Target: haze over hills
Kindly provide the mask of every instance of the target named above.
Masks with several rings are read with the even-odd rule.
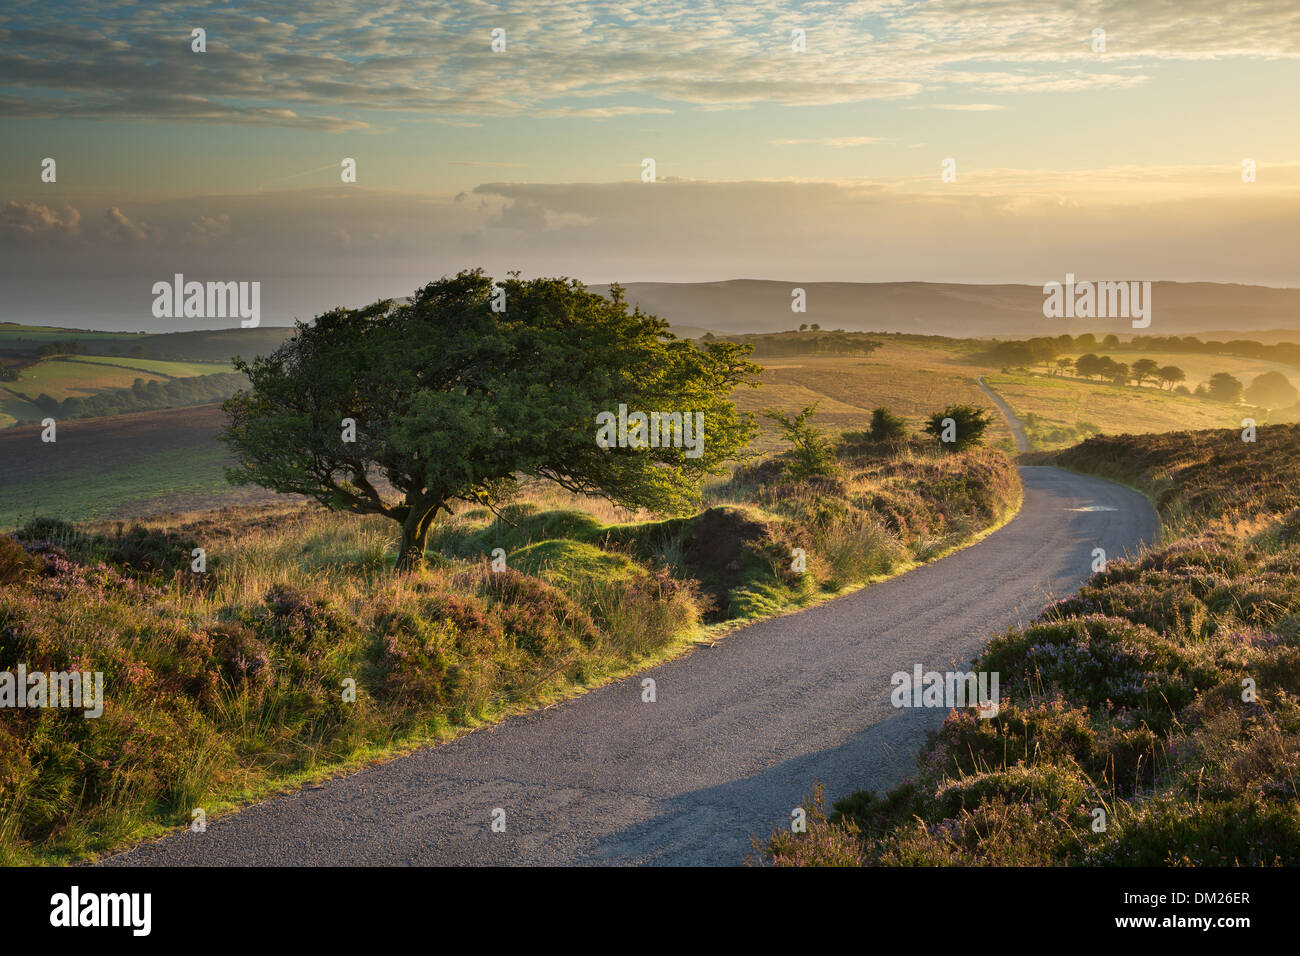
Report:
[[[863,283],[812,282],[739,279],[704,283],[628,283],[624,290],[628,300],[678,326],[702,327],[719,332],[760,332],[792,329],[803,323],[817,323],[824,329],[921,333],[955,336],[1023,336],[1100,331],[1139,335],[1197,334],[1213,330],[1300,329],[1300,290],[1235,284],[1152,282],[1152,319],[1149,329],[1132,329],[1129,319],[1045,319],[1042,286],[909,282]],[[807,312],[791,312],[791,292],[796,286],[806,291]],[[609,285],[591,287],[608,295]]]
[[[708,331],[726,333],[782,331],[817,322],[824,329],[932,334],[960,337],[1012,337],[1112,331],[1119,335],[1197,335],[1207,339],[1251,338],[1262,342],[1300,341],[1300,289],[1221,283],[1154,282],[1152,286],[1153,318],[1147,329],[1136,329],[1124,318],[1045,319],[1041,285],[910,282],[853,283],[738,279],[701,283],[633,282],[623,286],[628,300],[669,321],[679,336],[697,337]],[[16,320],[56,328],[173,333],[178,344],[229,327],[231,320],[115,321],[107,314],[82,314],[66,320],[25,310],[22,315],[0,315],[0,320]],[[291,325],[295,316],[312,317],[316,310],[266,310],[260,330],[229,330],[252,332],[242,340],[260,340],[266,334],[277,342],[284,336],[268,330]],[[338,305],[361,307],[384,294],[366,286],[317,311]],[[807,312],[791,312],[791,290],[805,289]],[[609,284],[591,285],[591,290],[608,296]],[[407,292],[392,297],[403,300]],[[244,354],[258,354],[251,347]]]

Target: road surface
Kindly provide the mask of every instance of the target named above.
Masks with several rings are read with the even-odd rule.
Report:
[[[505,721],[447,743],[211,820],[204,834],[181,831],[107,860],[126,865],[739,864],[750,851],[750,835],[764,835],[807,799],[813,780],[824,782],[829,800],[863,788],[886,789],[912,772],[926,732],[943,721],[943,709],[894,709],[888,700],[895,671],[962,669],[995,632],[1031,620],[1046,603],[1075,589],[1089,574],[1094,546],[1114,557],[1156,537],[1156,517],[1142,495],[1111,483],[1049,467],[1023,467],[1024,507],[1014,520],[976,545],[893,579],[791,615],[747,626],[715,644],[560,705]],[[643,704],[641,679],[656,681],[657,702]],[[505,832],[492,831],[493,812],[504,810]]]
[[[995,404],[1005,419],[1012,434],[1018,452],[1024,452],[1029,450],[1030,446],[1022,421],[1017,418],[1008,404],[992,389],[983,381],[983,376],[979,376],[976,380],[978,386]]]

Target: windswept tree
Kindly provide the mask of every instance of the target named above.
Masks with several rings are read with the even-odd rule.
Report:
[[[247,375],[251,386],[223,404],[230,421],[223,435],[237,459],[230,480],[305,495],[333,509],[386,516],[401,525],[398,570],[417,568],[423,561],[428,532],[436,516],[460,500],[496,507],[522,475],[546,479],[568,490],[659,513],[681,513],[697,503],[702,483],[740,453],[757,429],[752,415],[738,413],[729,396],[738,384],[753,384],[759,368],[744,358],[747,348],[724,341],[698,346],[671,336],[666,321],[630,308],[616,285],[607,299],[566,278],[495,281],[476,269],[430,283],[404,305],[387,299],[359,309],[336,309],[296,326],[296,334],[273,353],[235,366]]]
[[[1179,367],[1171,365],[1159,368],[1158,375],[1161,382],[1167,384],[1170,388],[1186,380],[1186,373]]]

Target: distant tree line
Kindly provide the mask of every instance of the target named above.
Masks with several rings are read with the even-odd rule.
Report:
[[[815,323],[796,330],[771,333],[751,333],[716,337],[711,333],[706,333],[701,340],[705,344],[716,341],[726,341],[752,346],[752,357],[764,357],[802,355],[857,356],[869,355],[880,347],[880,342],[864,333],[848,332],[844,330],[824,331]]]
[[[1076,336],[1066,334],[1005,341],[996,340],[973,353],[973,359],[989,364],[1008,366],[1026,366],[1036,364],[1048,364],[1061,354],[1068,352],[1090,351],[1099,348],[1159,352],[1174,352],[1221,355],[1266,360],[1300,367],[1300,344],[1284,342],[1269,346],[1253,340],[1203,341],[1193,336],[1135,336],[1123,344],[1116,334],[1107,334],[1099,340],[1092,332]]]
[[[32,401],[42,412],[53,417],[65,419],[103,416],[173,407],[183,407],[225,400],[247,385],[247,380],[242,373],[232,372],[159,381],[147,381],[138,377],[131,387],[108,390],[96,395],[84,397],[75,396],[59,401],[44,392]]]

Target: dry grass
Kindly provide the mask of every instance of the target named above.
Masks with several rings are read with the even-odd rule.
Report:
[[[1135,434],[1158,433],[1190,428],[1239,427],[1245,409],[1209,400],[1179,395],[1151,387],[1121,386],[1072,378],[1020,373],[1014,374],[999,373],[986,375],[985,382],[999,394],[1026,425],[1026,430],[1034,449],[1052,449],[1066,447],[1092,434]]]
[[[770,407],[791,414],[815,401],[819,403],[817,424],[836,432],[867,429],[872,409],[883,406],[889,408],[918,430],[927,415],[950,404],[967,404],[996,411],[974,380],[990,369],[965,363],[960,353],[887,341],[870,357],[816,357],[775,360],[764,368],[760,388],[738,390],[732,397],[740,409],[757,412]],[[1014,451],[1011,435],[1000,414],[988,432],[989,444]],[[763,452],[778,448],[779,436],[770,423],[764,423],[755,447]]]

